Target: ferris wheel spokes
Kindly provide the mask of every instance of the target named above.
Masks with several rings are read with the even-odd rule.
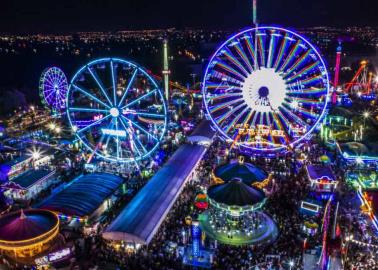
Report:
[[[140,130],[150,137],[154,139],[156,141],[158,141],[158,139],[152,134],[136,123],[129,118],[126,118],[126,117],[122,115],[121,118],[123,118],[126,123],[130,122],[133,125],[139,130]]]
[[[88,125],[83,128],[77,130],[76,133],[80,133],[94,126],[99,124],[111,116],[110,114],[106,116]]]
[[[137,103],[141,100],[144,99],[157,92],[158,89],[154,89],[150,91],[149,91],[145,94],[144,94],[131,102],[126,104],[125,106],[121,107],[121,109],[126,109],[131,106],[136,104]]]
[[[111,101],[109,97],[104,88],[104,87],[100,81],[97,77],[97,75],[92,71],[90,67],[87,67],[87,68],[93,79],[94,79],[101,91],[108,102],[110,107],[113,107],[114,105]]]
[[[65,75],[62,70],[56,67],[52,67],[44,70],[42,73],[39,83],[39,89],[40,93],[39,93],[43,103],[50,109],[52,109],[53,113],[61,113],[65,108],[66,103],[65,102],[68,89],[68,84],[67,79]]]
[[[120,162],[134,162],[148,157],[156,149],[163,137],[167,123],[167,111],[163,95],[157,84],[147,72],[133,63],[117,58],[106,58],[93,61],[83,67],[76,73],[71,82],[68,101],[68,116],[72,126],[77,126],[76,134],[86,148],[100,157],[108,160]]]
[[[216,51],[210,60],[204,77],[203,88],[203,95],[207,112],[210,118],[223,136],[239,145],[245,145],[249,148],[263,150],[268,149],[281,149],[298,142],[312,132],[325,111],[326,97],[329,88],[328,77],[324,63],[314,47],[305,39],[293,32],[281,28],[269,27],[261,27],[244,31],[230,38]]]
[[[113,96],[113,103],[115,107],[117,104],[116,92],[117,92],[115,73],[114,72],[113,60],[110,61],[111,76],[112,80]]]
[[[133,73],[127,85],[121,98],[119,104],[118,102],[118,107],[120,107],[126,97],[131,86],[134,82],[136,76],[138,72],[138,68],[136,68]]]
[[[88,97],[99,104],[100,104],[109,109],[111,109],[111,107],[110,106],[99,99],[85,90],[75,84],[72,83],[71,85],[77,90],[81,92]]]

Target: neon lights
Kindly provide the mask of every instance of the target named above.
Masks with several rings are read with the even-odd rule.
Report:
[[[107,135],[121,137],[126,137],[127,135],[125,130],[118,130],[108,129],[102,128],[104,129],[101,129],[102,134]]]
[[[304,210],[316,213],[320,213],[319,212],[321,208],[321,206],[309,202],[301,201],[301,209],[305,209]]]
[[[66,106],[65,102],[68,89],[68,85],[67,78],[63,71],[57,67],[52,67],[44,70],[41,76],[39,83],[40,96],[44,104],[51,109],[55,110],[59,112],[65,110]]]
[[[329,90],[328,74],[323,60],[315,48],[304,37],[285,29],[274,27],[260,27],[243,31],[234,35],[227,40],[215,51],[210,60],[205,73],[202,91],[207,115],[219,132],[220,136],[234,145],[253,150],[271,151],[282,150],[299,143],[313,132],[326,113],[327,97]],[[264,125],[277,132],[266,132],[262,134],[252,131],[256,125]]]
[[[193,221],[192,224],[191,228],[192,238],[192,254],[194,257],[198,257],[200,256],[201,230],[199,226],[199,222],[197,221]]]
[[[50,262],[55,262],[60,260],[66,257],[68,257],[71,253],[71,249],[69,248],[64,248],[64,249],[48,254],[48,258]]]
[[[95,156],[109,161],[122,162],[134,162],[149,157],[157,148],[165,133],[167,122],[167,109],[164,96],[157,83],[145,70],[133,63],[119,58],[101,58],[91,62],[79,69],[72,78],[67,97],[67,114],[71,127],[76,127],[75,134],[85,148],[91,152],[91,156]]]
[[[339,42],[339,46],[337,47],[336,60],[335,69],[334,82],[334,86],[335,90],[337,89],[339,78],[340,65],[341,59],[341,50],[342,52],[341,42]]]

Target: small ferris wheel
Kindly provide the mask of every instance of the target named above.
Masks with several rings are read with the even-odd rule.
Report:
[[[52,110],[57,112],[61,112],[65,110],[66,106],[66,100],[68,89],[68,84],[67,77],[61,69],[57,67],[51,67],[44,70],[40,78],[39,85],[39,93],[42,101],[45,106]]]

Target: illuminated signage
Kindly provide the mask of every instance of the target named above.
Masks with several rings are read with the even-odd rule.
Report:
[[[70,248],[65,248],[63,249],[49,254],[48,257],[49,262],[55,262],[60,260],[70,255],[71,253],[71,252]]]
[[[267,136],[271,135],[272,136],[281,137],[285,136],[284,132],[281,130],[274,130],[269,127],[270,126],[262,125],[250,126],[247,124],[241,125],[243,124],[239,124],[235,126],[238,131],[239,136],[240,135],[259,136]]]
[[[44,257],[37,258],[36,257],[35,262],[37,266],[47,265],[48,263],[48,256],[42,256]]]
[[[55,262],[59,261],[68,257],[71,255],[71,249],[69,248],[64,248],[64,249],[54,252],[42,257],[38,258],[35,259],[35,264],[38,266],[45,266]]]
[[[303,201],[301,203],[301,207],[302,209],[316,213],[318,213],[321,207],[321,206],[307,202]]]
[[[105,135],[115,136],[120,137],[126,137],[126,132],[125,130],[121,130],[107,129],[103,128],[102,130],[101,128],[102,133]]]

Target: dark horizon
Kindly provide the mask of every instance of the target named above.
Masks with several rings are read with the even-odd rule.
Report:
[[[252,0],[193,0],[187,3],[182,3],[178,1],[166,0],[161,3],[145,0],[115,0],[111,1],[91,0],[70,0],[53,2],[44,0],[35,1],[13,0],[5,0],[0,11],[0,32],[10,34],[49,33],[53,34],[64,33],[107,31],[113,32],[127,30],[164,29],[172,28],[181,29],[189,28],[215,30],[227,30],[245,28],[252,25]],[[262,25],[279,25],[287,27],[338,26],[378,26],[378,17],[374,14],[378,7],[378,2],[371,0],[364,0],[357,2],[349,0],[335,0],[331,1],[323,0],[312,2],[297,0],[259,0],[258,5],[258,18]]]

